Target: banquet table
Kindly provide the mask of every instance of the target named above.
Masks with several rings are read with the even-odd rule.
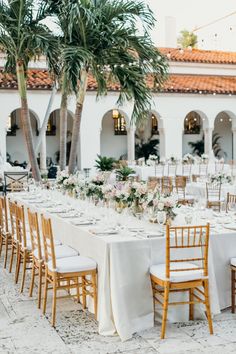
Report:
[[[161,177],[162,175],[167,176],[168,176],[168,165],[166,164],[160,168],[159,164],[155,169],[155,166],[143,166],[129,165],[129,167],[133,169],[135,172],[140,178],[140,179],[145,181],[148,180],[148,177],[155,177],[153,176]],[[207,173],[212,174],[216,173],[216,168],[215,163],[209,163],[207,169]],[[200,171],[200,166],[196,164],[191,166],[191,174],[193,174],[198,175]],[[182,164],[178,164],[176,168],[176,175],[182,175],[183,173],[183,166]],[[223,170],[226,173],[230,173],[230,165],[224,163]],[[206,165],[202,165],[202,172],[206,167]]]
[[[197,198],[206,198],[206,181],[204,182],[192,182],[187,184],[186,187],[186,194],[191,195]],[[236,194],[236,184],[222,183],[221,188],[221,195],[225,200],[227,196],[227,193],[234,194]]]
[[[46,207],[47,202],[42,202],[38,196],[39,203],[27,199],[28,193],[15,193],[10,195],[12,199],[32,209],[51,217],[54,237],[79,251],[81,255],[91,257],[98,263],[98,311],[99,333],[103,335],[113,335],[117,333],[123,341],[131,338],[134,333],[150,328],[154,326],[154,318],[152,292],[149,271],[151,265],[165,262],[165,237],[146,238],[145,234],[147,230],[155,231],[158,225],[150,224],[146,221],[141,221],[133,217],[120,215],[111,210],[104,208],[95,207],[86,202],[63,196],[57,191],[43,192],[49,200],[60,202],[68,208],[73,207],[84,211],[85,215],[96,215],[96,225],[74,225],[75,218],[65,218],[60,214],[50,212],[50,208]],[[222,309],[230,305],[230,275],[229,264],[230,258],[236,255],[236,231],[227,229],[217,220],[224,221],[217,215],[215,225],[221,225],[219,230],[213,227],[210,238],[209,259],[209,274],[211,309],[213,314],[217,314]],[[173,321],[186,321],[188,317],[188,306],[169,307],[168,320]],[[120,228],[118,235],[95,235],[92,230],[99,225],[112,225],[114,221]],[[198,318],[204,316],[202,306],[195,305],[195,314]],[[141,232],[130,232],[128,227],[139,228]],[[176,294],[175,299],[182,301],[184,294]],[[176,223],[181,222],[182,214],[176,217]],[[200,224],[204,224],[209,220],[203,219]],[[201,215],[205,218],[206,214]]]

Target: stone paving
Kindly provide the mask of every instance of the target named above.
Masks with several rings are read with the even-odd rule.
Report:
[[[72,353],[79,354],[113,354],[117,353],[130,354],[172,353],[179,354],[211,353],[218,354],[236,353],[236,315],[232,315],[228,309],[214,318],[214,336],[209,335],[206,321],[195,321],[191,323],[183,323],[167,324],[167,339],[161,341],[159,337],[160,333],[160,323],[156,323],[154,328],[135,334],[132,339],[122,343],[118,336],[106,337],[99,335],[97,329],[97,322],[89,312],[83,312],[78,304],[70,299],[58,300],[57,315],[57,326],[54,330],[50,325],[50,314],[51,300],[49,295],[48,304],[48,318],[42,315],[41,311],[36,308],[36,296],[28,298],[29,278],[28,277],[24,294],[19,294],[19,285],[14,285],[13,275],[4,270],[0,261],[0,353],[31,353],[45,354],[49,353],[62,354]]]

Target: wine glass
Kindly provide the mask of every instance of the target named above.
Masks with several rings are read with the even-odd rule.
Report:
[[[163,226],[165,224],[166,220],[166,212],[164,211],[158,211],[157,214],[157,221],[160,226]]]

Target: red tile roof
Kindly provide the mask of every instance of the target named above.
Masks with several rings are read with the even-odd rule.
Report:
[[[211,50],[190,49],[166,48],[159,48],[159,49],[161,53],[166,55],[170,61],[183,62],[201,63],[220,64],[236,64],[236,52],[213,51]]]
[[[160,91],[166,93],[196,93],[209,94],[213,93],[222,94],[236,94],[236,76],[218,76],[198,75],[176,74],[171,74]],[[47,70],[31,69],[28,74],[27,88],[31,90],[49,90],[52,86],[52,81]],[[0,69],[0,89],[17,89],[17,84],[16,77],[11,74],[5,73]],[[88,80],[88,90],[96,92],[97,86],[96,82],[91,75]],[[109,91],[119,91],[119,84],[114,83],[109,86]],[[148,86],[154,90],[152,91],[158,91],[153,86],[153,80],[151,76],[147,80]]]

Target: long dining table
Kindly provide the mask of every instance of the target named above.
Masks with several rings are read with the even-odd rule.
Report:
[[[77,250],[81,255],[90,257],[96,261],[98,266],[98,330],[101,335],[113,335],[118,334],[123,341],[131,338],[134,333],[154,327],[154,315],[152,293],[149,271],[151,265],[165,262],[165,236],[163,226],[152,224],[145,220],[140,220],[125,213],[121,215],[109,208],[95,206],[91,203],[66,196],[57,191],[37,191],[29,193],[11,193],[9,197],[28,208],[44,214],[51,218],[54,237]],[[230,305],[230,273],[229,264],[230,258],[236,256],[236,227],[225,228],[223,216],[209,214],[208,219],[206,217],[207,213],[201,211],[193,213],[195,217],[192,222],[204,224],[211,219],[212,223],[212,228],[210,236],[209,259],[209,274],[211,309],[213,316]],[[168,320],[174,322],[188,320],[188,306],[181,305],[177,307],[170,307],[168,314]],[[184,223],[185,212],[192,213],[193,209],[189,210],[182,207],[176,219],[176,223]],[[196,318],[204,318],[204,310],[201,305],[196,305],[195,314]],[[183,294],[176,294],[175,299],[182,300]],[[231,215],[230,223],[233,223],[234,215]]]

